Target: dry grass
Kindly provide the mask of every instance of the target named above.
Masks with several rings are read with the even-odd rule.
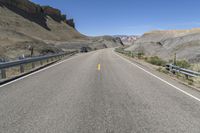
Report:
[[[39,68],[48,64],[52,62],[53,61],[55,60],[49,60],[47,63],[47,60],[45,60],[42,62],[42,66],[40,61],[33,63],[35,64],[29,63],[24,65],[24,73],[30,72],[32,70]],[[22,74],[20,71],[20,66],[15,66],[17,67],[12,67],[5,69],[6,71],[6,78],[8,79],[12,78],[16,76],[18,76]]]
[[[192,64],[190,68],[195,71],[200,72],[200,63],[196,64]]]
[[[193,79],[195,86],[197,86],[199,89],[200,87],[200,78],[195,78]]]
[[[12,77],[20,74],[20,70],[19,67],[12,67],[7,69],[6,70],[6,77],[8,78],[12,78]]]

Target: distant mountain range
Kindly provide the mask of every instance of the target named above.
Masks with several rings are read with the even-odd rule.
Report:
[[[114,35],[114,37],[119,37],[124,44],[127,45],[131,45],[138,39],[139,39],[140,36],[134,35]]]

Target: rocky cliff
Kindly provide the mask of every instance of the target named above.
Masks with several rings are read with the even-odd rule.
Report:
[[[41,6],[27,0],[0,0],[0,58],[6,58],[13,59],[24,54],[29,54],[29,50],[27,49],[29,46],[33,46],[35,50],[35,55],[43,54],[48,53],[53,53],[62,51],[62,48],[58,48],[55,44],[58,42],[62,42],[79,39],[86,39],[87,37],[81,34],[75,29],[75,25],[72,19],[67,20],[66,15],[63,15],[60,10],[54,8],[49,6]]]
[[[71,19],[67,20],[66,15],[62,14],[60,10],[49,6],[41,6],[34,3],[30,1],[26,0],[0,0],[0,6],[4,6],[13,11],[21,15],[26,18],[39,24],[47,29],[49,29],[49,28],[46,23],[46,17],[49,16],[53,19],[58,22],[60,22],[62,21],[74,28],[75,28],[75,23],[74,25],[73,19]]]
[[[75,28],[75,24],[73,19],[67,19],[66,15],[62,14],[60,10],[49,6],[41,6],[27,0],[0,0],[0,58],[16,59],[16,58],[25,54],[30,54],[30,52],[27,48],[31,46],[34,47],[34,53],[36,56],[42,54],[50,53],[54,53],[69,50],[79,50],[83,47],[87,47],[91,50],[93,50],[108,47],[113,47],[121,45],[115,38],[110,38],[100,37],[96,38],[88,37],[78,32]]]

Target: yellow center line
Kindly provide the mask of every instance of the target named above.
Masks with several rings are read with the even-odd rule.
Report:
[[[99,63],[97,67],[98,71],[102,70],[101,69],[101,65]]]

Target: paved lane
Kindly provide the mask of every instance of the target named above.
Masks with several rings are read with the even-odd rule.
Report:
[[[141,133],[158,133],[165,132],[169,133],[176,132],[185,132],[200,133],[200,103],[196,100],[176,90],[170,86],[162,82],[120,58],[113,53],[112,49],[107,49],[79,56],[56,66],[6,86],[0,88],[0,132],[5,133]],[[199,92],[193,91],[193,93],[199,96]],[[175,85],[182,87],[181,85],[175,83]]]

